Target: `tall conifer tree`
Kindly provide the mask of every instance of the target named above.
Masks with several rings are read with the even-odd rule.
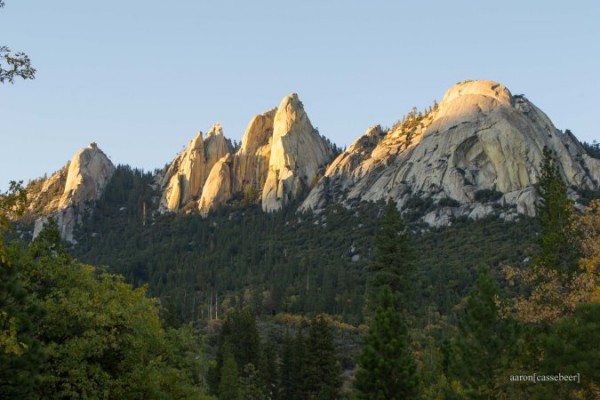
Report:
[[[227,340],[224,344],[222,349],[223,353],[223,364],[221,370],[221,378],[219,384],[219,388],[218,392],[220,400],[241,400],[238,366],[233,354],[231,345]]]
[[[358,392],[358,398],[367,400],[409,400],[417,397],[418,380],[416,367],[416,363],[409,347],[407,327],[401,316],[396,310],[391,289],[384,287],[378,309],[365,340],[360,357],[359,366],[354,385]]]
[[[372,305],[377,304],[377,295],[384,286],[388,286],[403,310],[409,308],[411,286],[414,276],[414,255],[411,244],[411,237],[394,201],[390,199],[386,207],[385,214],[376,236],[374,244],[375,250],[375,258],[370,268],[374,273],[369,282],[369,296],[368,300]]]
[[[341,369],[335,348],[333,336],[329,324],[322,316],[318,316],[311,323],[308,336],[306,343],[306,359],[304,369],[304,399],[316,399],[331,400],[338,399],[341,385]]]
[[[537,218],[542,230],[539,242],[539,252],[534,259],[535,265],[556,270],[560,272],[572,272],[576,270],[578,255],[575,236],[572,227],[574,212],[573,204],[567,194],[567,187],[562,178],[552,151],[545,146],[543,153],[543,159],[540,167],[541,171],[537,188],[540,199],[537,204]]]

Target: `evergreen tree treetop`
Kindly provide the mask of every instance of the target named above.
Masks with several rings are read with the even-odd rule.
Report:
[[[577,268],[578,253],[576,243],[576,236],[573,228],[574,210],[573,203],[568,197],[567,187],[563,180],[553,152],[548,148],[544,146],[543,159],[540,166],[540,174],[537,189],[539,197],[536,209],[537,218],[542,230],[539,241],[539,252],[534,258],[534,265],[552,269],[562,272],[574,272]]]
[[[372,400],[413,399],[417,397],[418,380],[416,364],[408,343],[408,333],[406,325],[401,316],[395,309],[393,295],[389,288],[385,287],[381,294],[380,303],[365,340],[360,358],[359,368],[354,385],[358,392],[358,399]]]
[[[370,289],[369,302],[376,305],[376,296],[383,286],[388,286],[403,309],[407,309],[410,300],[414,274],[414,260],[415,256],[412,246],[411,237],[394,201],[390,199],[386,207],[384,216],[374,241],[375,253],[374,260],[370,268],[374,273],[369,282]]]

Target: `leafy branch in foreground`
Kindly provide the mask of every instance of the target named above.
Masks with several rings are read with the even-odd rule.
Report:
[[[35,77],[36,69],[32,67],[30,58],[25,53],[21,52],[12,53],[10,49],[6,46],[0,46],[0,83],[5,83],[5,81],[13,84],[16,77],[20,77],[23,79],[34,79]],[[0,8],[3,8],[5,4],[3,0],[0,0]]]
[[[28,55],[22,52],[11,53],[11,50],[6,46],[0,46],[0,83],[5,83],[5,81],[13,84],[16,77],[20,77],[23,79],[34,79],[35,77],[36,69],[32,67],[30,59]]]

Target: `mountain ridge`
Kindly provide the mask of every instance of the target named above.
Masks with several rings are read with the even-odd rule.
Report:
[[[401,208],[414,196],[430,199],[435,203],[454,202],[454,207],[441,207],[424,217],[424,221],[433,226],[447,225],[452,218],[464,216],[475,219],[497,212],[495,205],[503,209],[503,218],[514,219],[519,214],[534,215],[537,196],[535,188],[543,148],[547,147],[554,152],[567,185],[598,190],[600,161],[590,157],[574,136],[556,129],[548,117],[523,96],[513,96],[507,88],[493,81],[466,81],[457,84],[448,91],[439,106],[424,115],[412,115],[403,123],[384,133],[379,126],[371,128],[332,162],[321,179],[301,206],[302,210],[319,210],[332,198],[337,202],[347,203],[353,200],[377,201],[393,198]],[[499,197],[494,201],[479,201],[477,194],[483,191],[497,192]],[[575,191],[571,189],[571,196],[576,197]]]
[[[491,81],[462,81],[448,90],[440,103],[423,113],[412,112],[389,130],[383,130],[380,125],[371,126],[342,153],[334,155],[334,146],[313,127],[296,93],[284,97],[279,106],[252,118],[247,127],[240,146],[235,149],[218,122],[204,136],[201,131],[190,141],[185,149],[156,176],[156,186],[160,198],[154,206],[160,212],[198,212],[204,216],[233,201],[259,204],[265,212],[277,211],[295,199],[301,202],[299,210],[318,212],[328,204],[340,203],[350,208],[354,201],[396,200],[399,208],[409,208],[417,197],[436,205],[422,219],[430,226],[445,226],[460,216],[475,219],[495,214],[506,220],[513,220],[521,214],[532,216],[535,212],[537,174],[544,146],[553,151],[572,198],[577,199],[576,189],[599,190],[600,160],[591,157],[571,133],[558,131],[545,114],[522,95],[513,95],[504,85]],[[31,215],[40,223],[49,213],[68,222],[63,224],[64,237],[72,240],[72,227],[82,220],[73,205],[98,199],[115,166],[106,163],[102,174],[77,173],[77,155],[66,167],[43,182],[42,189],[30,194],[32,200]],[[79,186],[86,189],[63,199],[66,193]],[[103,153],[94,144],[87,148]]]

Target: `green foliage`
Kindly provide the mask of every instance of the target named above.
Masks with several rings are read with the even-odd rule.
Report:
[[[25,53],[21,52],[12,53],[8,47],[0,45],[0,83],[6,83],[4,82],[14,83],[14,79],[18,77],[25,79],[34,79],[35,77],[36,69],[32,67],[30,59]],[[4,7],[4,2],[0,0],[0,8]]]
[[[440,207],[458,207],[461,205],[460,204],[457,200],[450,198],[446,197],[441,199],[440,199],[437,204]]]
[[[249,363],[244,368],[243,375],[240,380],[240,388],[241,397],[245,400],[264,400],[268,399],[265,387],[259,373],[256,369],[253,364]]]
[[[26,204],[27,198],[25,189],[22,186],[21,182],[10,181],[9,185],[9,189],[6,193],[0,194],[0,262],[9,266],[11,265],[7,252],[5,240],[5,236],[11,229],[10,221],[21,216],[24,212]]]
[[[49,255],[50,255],[54,258],[59,257],[65,260],[69,260],[70,258],[65,249],[61,239],[57,222],[55,218],[51,217],[44,223],[44,228],[32,242],[30,248],[31,256],[35,258],[43,257]]]
[[[220,400],[240,400],[242,399],[240,391],[239,382],[238,364],[235,359],[230,342],[224,342],[222,349],[222,356],[223,360],[218,392]]]
[[[258,371],[258,376],[264,388],[263,392],[267,398],[275,398],[280,392],[280,388],[281,384],[280,379],[280,373],[278,365],[277,342],[271,337],[266,340],[262,346],[260,361]]]
[[[281,365],[280,369],[281,383],[281,398],[289,400],[302,400],[302,393],[304,377],[303,373],[304,369],[306,353],[306,346],[304,338],[299,330],[295,339],[289,335],[285,337],[281,353]]]
[[[592,143],[588,143],[584,141],[581,144],[584,149],[589,156],[598,159],[600,159],[600,143],[599,143],[595,141]]]
[[[199,373],[201,369],[198,339],[189,328],[165,330],[161,325],[157,300],[146,297],[145,288],[134,289],[120,276],[100,272],[93,267],[79,263],[68,255],[62,247],[55,222],[50,220],[30,247],[17,246],[12,257],[14,268],[20,270],[16,278],[20,286],[19,305],[29,316],[27,327],[17,313],[16,334],[23,351],[11,352],[16,358],[10,359],[0,353],[0,392],[10,398],[33,398],[50,399],[63,398],[193,399],[202,398]],[[31,340],[21,339],[26,332]],[[39,310],[33,319],[32,310]],[[12,372],[10,380],[3,378]]]
[[[319,316],[314,319],[311,322],[306,343],[306,354],[305,363],[302,367],[303,371],[303,398],[308,399],[321,399],[333,400],[339,397],[340,388],[342,383],[341,378],[341,371],[336,351],[330,326],[323,316]]]
[[[97,204],[96,212],[75,236],[79,244],[72,250],[79,259],[95,265],[108,265],[111,272],[123,274],[128,282],[138,285],[148,284],[150,295],[160,297],[167,318],[173,323],[209,320],[209,309],[214,319],[215,293],[218,297],[219,316],[238,307],[251,307],[258,316],[282,313],[339,315],[343,321],[355,324],[362,323],[367,276],[367,267],[374,258],[373,239],[384,214],[385,203],[356,203],[351,211],[339,205],[330,206],[320,215],[306,214],[298,215],[293,208],[266,215],[257,207],[220,210],[204,219],[197,215],[155,215],[157,194],[151,191],[151,175],[120,166]],[[506,222],[493,218],[476,221],[457,220],[449,227],[422,230],[418,224],[409,228],[414,231],[412,243],[416,272],[412,283],[411,314],[422,319],[431,304],[445,315],[471,290],[480,264],[495,266],[502,262],[520,262],[532,253],[531,245],[537,226],[524,216],[517,222]],[[142,206],[145,201],[147,205],[146,226],[142,222]],[[354,254],[361,256],[359,261],[351,260]]]
[[[231,358],[235,364],[235,370],[238,378],[237,382],[239,389],[234,390],[243,398],[300,400],[309,399],[339,399],[339,390],[342,382],[340,366],[331,328],[323,315],[311,321],[307,337],[298,329],[293,339],[287,330],[281,348],[273,335],[268,341],[261,343],[256,330],[256,324],[251,313],[244,311],[236,311],[229,315],[221,329],[216,359],[211,375],[211,387],[215,394],[222,398],[224,389],[229,397],[236,396],[231,390],[234,373],[232,365],[227,366],[227,357]]]
[[[491,202],[495,201],[499,199],[503,196],[503,193],[495,190],[493,189],[483,189],[476,191],[474,196],[474,200],[478,202]]]
[[[428,122],[428,118],[432,112],[437,110],[438,106],[437,102],[434,100],[433,104],[429,107],[423,111],[417,111],[417,107],[413,107],[410,112],[404,115],[402,119],[393,124],[391,131],[401,130],[407,133],[408,138],[415,132],[418,127],[425,127]]]
[[[415,256],[413,252],[412,239],[402,219],[394,201],[390,200],[387,205],[384,216],[374,241],[375,257],[369,269],[375,273],[369,282],[371,294],[374,298],[382,287],[389,286],[396,298],[400,301],[402,309],[408,309],[412,284],[414,279],[414,262]]]
[[[40,381],[39,366],[43,359],[43,354],[39,341],[35,336],[34,322],[42,315],[41,311],[32,301],[31,296],[26,290],[21,280],[19,267],[15,265],[10,266],[6,263],[0,263],[0,398],[15,398],[24,399],[35,398],[35,390]]]
[[[360,357],[360,362],[354,385],[358,392],[358,399],[388,400],[397,399],[412,399],[417,398],[418,379],[415,361],[408,343],[408,333],[406,325],[401,316],[396,310],[391,290],[385,287],[381,293],[381,300],[376,314],[365,338],[363,347]]]
[[[585,206],[590,206],[590,205],[593,200],[600,199],[600,190],[596,190],[588,188],[582,187],[578,188],[576,188],[576,191],[579,197],[578,196],[577,202],[584,205]]]
[[[225,371],[226,352],[230,352],[236,364],[236,372],[238,375],[241,370],[243,374],[248,364],[252,364],[253,368],[260,363],[261,356],[260,351],[260,338],[257,330],[255,316],[247,309],[231,312],[223,324],[218,340],[217,358],[211,378],[210,384],[212,393],[220,393]]]
[[[463,394],[468,398],[477,399],[489,399],[498,398],[506,383],[506,377],[510,375],[509,365],[517,351],[515,325],[509,320],[505,320],[500,317],[498,308],[499,288],[497,283],[487,269],[482,269],[473,292],[467,297],[464,307],[458,318],[458,330],[452,341],[450,346],[445,349],[447,356],[447,367],[445,373],[449,379],[456,395]]]
[[[541,335],[541,345],[544,356],[540,373],[555,375],[559,372],[564,375],[575,375],[579,374],[580,382],[563,382],[552,385],[540,385],[536,394],[536,398],[544,399],[557,398],[596,398],[600,392],[600,343],[598,339],[600,335],[600,303],[593,303],[580,306],[572,317],[566,318],[553,326],[549,333]]]
[[[253,207],[219,210],[205,219],[195,215],[159,215],[155,214],[156,198],[149,185],[152,181],[151,176],[120,166],[118,179],[108,185],[104,198],[98,201],[99,214],[94,214],[76,237],[80,244],[75,250],[84,260],[98,264],[108,264],[111,271],[123,273],[128,281],[140,285],[147,283],[152,293],[159,296],[172,321],[191,321],[201,326],[209,319],[214,319],[217,296],[219,317],[247,307],[264,319],[268,315],[283,313],[314,315],[323,311],[338,316],[340,320],[357,324],[363,321],[363,305],[367,276],[377,274],[365,269],[377,256],[373,240],[386,215],[385,204],[354,204],[352,211],[340,206],[330,206],[320,214],[296,214],[293,208],[268,215]],[[406,317],[418,342],[411,341],[419,365],[428,365],[427,383],[437,386],[428,393],[458,393],[458,377],[443,374],[441,344],[452,331],[452,311],[472,289],[482,262],[494,267],[503,262],[518,263],[532,254],[532,242],[537,226],[531,219],[522,216],[516,224],[490,218],[475,222],[458,220],[450,227],[431,229],[412,224],[409,229],[414,232],[409,247],[414,254],[412,279],[408,281],[412,293]],[[246,346],[257,356],[249,357],[258,377],[251,386],[275,398],[304,399],[307,379],[306,371],[299,366],[307,364],[306,336],[299,333],[303,340],[283,339],[283,334],[270,347],[276,353],[265,356],[265,345],[256,340],[257,346]],[[336,336],[336,346],[342,349],[342,364],[347,371],[353,368],[358,345],[351,343],[351,337]],[[216,350],[216,358],[209,377],[213,393],[218,394],[222,358]],[[248,383],[246,364],[237,364],[240,387]],[[143,224],[142,203],[147,203],[147,218]],[[360,261],[352,261],[352,254],[360,254]],[[242,338],[230,339],[233,347]],[[303,330],[299,323],[294,329]]]
[[[22,278],[22,273],[19,264],[14,262],[14,249],[6,243],[5,236],[10,230],[9,219],[22,214],[25,204],[25,193],[19,183],[11,182],[9,191],[0,196],[0,398],[15,398],[24,399],[35,398],[35,389],[39,383],[39,364],[44,359],[39,342],[35,337],[34,321],[41,316],[41,310],[33,304],[31,294],[27,291]]]
[[[204,219],[198,215],[156,215],[155,193],[147,192],[152,179],[125,167],[119,167],[89,221],[75,237],[79,243],[74,252],[77,257],[92,264],[110,266],[110,271],[123,274],[134,285],[148,284],[152,295],[159,296],[163,304],[177,321],[197,321],[214,316],[215,294],[219,297],[219,314],[243,307],[251,307],[257,314],[298,313],[326,313],[344,315],[347,321],[359,322],[364,293],[364,261],[352,262],[349,250],[353,245],[361,256],[366,257],[371,243],[373,224],[363,222],[373,219],[378,211],[366,207],[357,216],[341,207],[333,207],[318,218],[323,222],[315,225],[315,216],[310,214],[298,216],[293,209],[267,215],[255,206],[230,210],[219,210]],[[142,205],[145,200],[148,208],[146,226],[142,224]]]
[[[544,157],[540,166],[541,171],[537,188],[540,199],[537,205],[537,219],[541,227],[542,232],[539,242],[539,251],[534,260],[534,264],[566,273],[577,271],[577,260],[579,255],[577,250],[575,233],[572,228],[574,212],[573,204],[567,195],[567,187],[563,180],[557,163],[551,150],[545,147],[543,152]]]
[[[34,79],[35,77],[36,69],[32,67],[30,58],[25,53],[21,52],[12,53],[10,49],[6,46],[0,46],[0,83],[14,83],[15,78],[19,77],[23,79]]]
[[[402,209],[406,211],[407,218],[412,221],[414,221],[423,216],[428,212],[433,210],[435,206],[432,197],[424,197],[418,194],[415,194],[408,198],[404,204]]]

